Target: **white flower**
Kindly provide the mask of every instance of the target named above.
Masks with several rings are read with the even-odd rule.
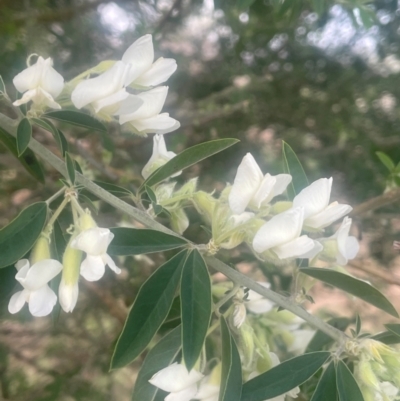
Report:
[[[156,134],[153,138],[153,152],[151,157],[147,163],[144,167],[142,171],[142,176],[146,179],[157,169],[176,156],[174,152],[167,150],[164,138],[164,136],[160,134]],[[179,172],[173,176],[178,176],[181,172]]]
[[[352,222],[352,218],[345,217],[341,225],[334,235],[328,238],[322,238],[317,241],[321,242],[324,248],[322,255],[322,257],[326,257],[328,260],[335,260],[338,265],[345,266],[349,260],[353,259],[357,254],[359,250],[359,244],[357,240],[354,236],[349,236],[349,233]]]
[[[293,178],[287,174],[280,174],[276,176],[272,176],[269,174],[264,175],[252,155],[248,152],[240,164],[229,195],[229,204],[232,211],[236,214],[241,214],[249,206],[258,209],[262,206],[267,204],[274,197],[283,193]]]
[[[302,190],[293,200],[293,208],[300,207],[304,207],[304,226],[313,229],[321,229],[326,227],[335,221],[341,218],[352,210],[351,206],[335,202],[329,203],[332,184],[332,178],[323,178],[314,182],[310,185]]]
[[[269,300],[265,298],[260,294],[250,289],[247,296],[247,301],[245,304],[246,308],[251,312],[255,314],[263,314],[268,312],[274,308],[274,303]],[[269,289],[271,283],[257,282],[262,286]]]
[[[205,401],[218,401],[219,395],[220,386],[216,384],[212,384],[211,381],[211,375],[206,377],[202,380],[200,384],[199,389],[196,395],[196,400]]]
[[[16,279],[25,289],[16,293],[11,298],[8,307],[9,312],[14,314],[21,310],[27,301],[29,305],[29,310],[32,315],[38,317],[50,314],[57,300],[56,295],[47,283],[60,273],[62,269],[62,264],[56,260],[50,259],[41,260],[31,266],[28,259],[22,259],[17,262],[15,266],[18,271],[16,275]]]
[[[133,85],[143,87],[149,87],[158,85],[166,81],[175,71],[177,67],[176,61],[173,59],[165,59],[161,57],[154,62],[154,51],[151,34],[147,34],[135,41],[125,52],[122,58],[123,62],[131,66],[128,76],[128,81]]]
[[[311,239],[306,235],[300,236],[303,223],[304,208],[300,207],[296,207],[273,217],[260,228],[253,239],[253,248],[258,253],[262,253],[266,251],[272,251],[279,259],[296,258],[312,258],[322,249],[322,245]]]
[[[236,303],[235,306],[232,317],[234,326],[239,329],[242,326],[246,319],[246,307],[242,304],[244,303]]]
[[[305,351],[309,343],[314,336],[315,334],[315,330],[305,329],[298,329],[296,330],[295,330],[290,333],[293,337],[293,341],[288,348],[288,351],[297,354],[304,354]]]
[[[82,262],[80,274],[88,281],[97,281],[105,274],[105,265],[107,264],[115,273],[119,274],[121,271],[115,264],[111,257],[107,253],[107,249],[114,236],[109,229],[96,227],[94,227],[83,231],[75,238],[71,241],[71,247],[86,252],[87,256],[85,260]]]
[[[205,376],[193,368],[189,373],[184,365],[175,363],[156,373],[149,381],[153,385],[163,390],[170,393],[164,400],[167,401],[188,401],[195,397],[198,389],[197,383]]]
[[[13,103],[16,107],[32,101],[37,109],[46,106],[56,109],[61,109],[60,105],[53,100],[61,93],[64,86],[64,79],[53,67],[53,62],[51,58],[46,59],[46,60],[39,56],[35,64],[30,66],[14,77],[13,82],[17,90],[23,94],[22,98]]]
[[[59,301],[62,308],[66,313],[72,312],[76,305],[78,299],[79,291],[78,280],[74,283],[68,284],[63,277],[60,282],[59,289]]]
[[[136,96],[131,95],[126,91],[125,87],[130,83],[129,78],[129,71],[131,66],[126,64],[119,60],[108,70],[102,74],[94,78],[85,80],[80,82],[73,91],[71,95],[71,99],[75,107],[80,109],[89,105],[92,107],[95,113],[100,113],[104,117],[114,115],[119,109],[122,101],[126,100],[132,112],[144,103]]]
[[[120,108],[115,114],[120,116],[119,119],[120,124],[126,124],[136,133],[143,136],[149,133],[154,133],[163,134],[171,132],[179,128],[180,124],[178,121],[170,117],[168,113],[160,113],[163,107],[168,91],[168,87],[164,86],[152,89],[146,92],[142,93],[137,96],[143,103],[140,107],[133,111],[128,99],[122,103]]]

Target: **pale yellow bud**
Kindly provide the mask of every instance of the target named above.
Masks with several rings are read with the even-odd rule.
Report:
[[[62,279],[66,285],[74,285],[78,282],[80,271],[80,269],[83,253],[81,250],[73,248],[72,249],[70,245],[72,241],[76,235],[72,236],[65,250],[63,257],[63,264]]]
[[[358,365],[357,371],[357,375],[360,380],[365,384],[365,386],[369,387],[375,390],[375,391],[379,391],[380,389],[380,383],[371,366],[370,362],[364,359],[361,359]]]
[[[210,194],[203,191],[199,191],[193,194],[193,202],[195,207],[197,211],[201,214],[208,224],[211,224],[212,220],[213,213],[216,201],[216,199]]]
[[[222,366],[221,362],[219,362],[213,369],[210,376],[209,383],[209,384],[214,385],[220,385],[221,380]]]
[[[81,231],[84,231],[92,228],[97,227],[97,225],[93,218],[91,216],[90,212],[87,211],[86,213],[81,215],[79,221],[79,227]]]
[[[245,323],[241,325],[239,334],[240,348],[242,350],[242,354],[244,358],[244,364],[248,367],[252,365],[255,353],[254,332],[251,326],[244,322]]]
[[[271,214],[274,215],[284,212],[288,210],[292,207],[292,202],[288,201],[280,201],[273,204],[270,210]]]
[[[51,255],[50,246],[49,240],[45,235],[41,234],[35,244],[31,252],[30,259],[31,266],[38,262],[45,259],[51,259]]]

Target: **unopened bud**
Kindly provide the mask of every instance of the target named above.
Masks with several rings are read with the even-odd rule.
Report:
[[[210,194],[207,193],[203,191],[199,191],[193,194],[193,202],[196,209],[204,218],[208,224],[211,224],[213,215],[213,213],[216,201],[214,197]]]
[[[51,259],[51,255],[50,246],[49,240],[45,235],[41,234],[35,244],[32,250],[30,257],[30,261],[31,265],[33,265],[38,262],[42,260],[49,259]]]
[[[273,204],[270,210],[271,214],[275,215],[279,214],[288,210],[293,206],[292,202],[288,201],[280,201]]]

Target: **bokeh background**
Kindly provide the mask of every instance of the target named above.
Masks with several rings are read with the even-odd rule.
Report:
[[[253,153],[264,172],[282,173],[281,140],[290,144],[303,164],[310,181],[323,177],[335,177],[332,198],[356,206],[390,191],[392,201],[383,207],[354,214],[354,233],[362,243],[359,258],[350,265],[351,273],[370,280],[399,307],[400,260],[391,243],[400,238],[399,194],[396,174],[390,174],[376,155],[377,151],[387,153],[397,164],[400,160],[400,2],[393,0],[312,0],[151,0],[0,0],[0,72],[12,97],[15,92],[11,79],[26,66],[26,57],[33,52],[54,59],[55,68],[68,80],[105,59],[119,59],[127,47],[143,34],[152,33],[157,55],[177,59],[178,70],[168,82],[170,88],[165,110],[182,123],[179,130],[166,136],[168,148],[176,152],[209,139],[231,137],[240,139],[240,144],[189,169],[179,178],[180,182],[199,175],[199,188],[217,193],[233,180],[237,166],[247,151]],[[140,360],[129,367],[108,373],[108,367],[113,345],[122,327],[128,308],[142,283],[166,257],[160,254],[151,258],[143,257],[119,259],[123,272],[118,278],[110,273],[100,282],[89,284],[82,280],[79,304],[72,315],[61,313],[57,319],[33,319],[26,313],[11,317],[6,309],[10,294],[14,291],[13,270],[0,272],[1,309],[0,334],[0,399],[17,401],[128,400]],[[151,155],[152,139],[123,135],[117,125],[111,125],[108,136],[62,126],[74,154],[88,176],[134,189],[141,181],[140,171]],[[0,227],[4,226],[27,205],[47,198],[59,188],[59,175],[46,164],[46,185],[36,183],[0,142]],[[373,308],[321,286],[314,294],[316,302],[310,309],[320,308],[328,316],[361,313],[366,328],[377,331],[389,320]],[[261,267],[248,250],[243,248],[222,256],[248,273]],[[103,204],[99,204],[98,223],[103,227],[135,223]],[[198,242],[208,241],[199,216],[189,208],[191,223],[185,235]],[[283,271],[267,271],[281,290],[287,289],[289,280]],[[38,130],[33,136],[57,153],[57,149],[50,134]],[[334,296],[336,301],[323,302]]]

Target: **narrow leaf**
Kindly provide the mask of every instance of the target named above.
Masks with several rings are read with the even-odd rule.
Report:
[[[241,401],[242,385],[242,379],[241,362],[238,350],[234,339],[229,330],[229,328],[224,317],[222,316],[220,321],[221,329],[222,355],[222,364],[221,383],[218,401]]]
[[[125,188],[113,184],[100,181],[94,181],[95,184],[101,187],[117,197],[132,197],[132,192]]]
[[[385,326],[388,330],[389,331],[400,338],[400,324],[385,324]]]
[[[309,185],[308,179],[300,162],[293,150],[286,142],[282,141],[282,146],[283,168],[284,172],[292,176],[292,180],[291,184],[287,188],[288,195],[291,200],[303,189]]]
[[[70,181],[73,186],[75,182],[75,165],[74,161],[71,157],[67,151],[65,154],[65,162],[66,164],[69,181]]]
[[[3,80],[1,76],[0,77],[0,94],[5,94],[6,96],[6,88]]]
[[[400,337],[396,334],[395,334],[391,331],[386,331],[377,334],[371,337],[373,339],[381,342],[388,345],[399,344],[400,342]]]
[[[11,152],[14,156],[18,158],[21,163],[28,173],[29,173],[36,179],[43,184],[45,182],[45,178],[43,170],[33,151],[28,148],[21,157],[18,157],[17,141],[14,137],[7,132],[0,128],[0,139],[4,144]]]
[[[155,193],[150,187],[146,185],[145,188],[145,190],[152,204],[157,204],[157,198]]]
[[[241,401],[262,401],[279,396],[289,391],[302,384],[317,372],[330,356],[330,352],[315,352],[302,355],[288,360],[249,381],[243,385],[243,388]]]
[[[161,339],[149,352],[142,364],[136,380],[132,396],[132,401],[154,401],[157,394],[160,393],[166,394],[148,382],[154,374],[170,365],[176,358],[181,348],[181,327],[178,326]]]
[[[316,351],[321,351],[324,347],[328,347],[335,341],[329,336],[323,332],[319,330],[317,330],[313,337],[307,346],[306,353]],[[342,317],[334,318],[330,319],[327,323],[332,326],[342,331],[345,331],[350,323],[350,319]]]
[[[336,367],[337,386],[337,390],[339,397],[339,401],[364,401],[364,399],[360,389],[354,377],[347,366],[340,360],[339,360]]]
[[[394,307],[384,295],[376,289],[363,281],[354,278],[346,274],[338,272],[333,270],[321,268],[300,268],[301,272],[349,293],[392,315],[392,316],[399,317],[398,313]]]
[[[119,227],[117,228],[111,228],[111,232],[114,234],[114,238],[109,247],[108,248],[108,253],[112,255],[118,255],[122,256],[144,254],[163,251],[178,248],[186,245],[188,243],[183,239],[154,230],[146,229],[136,229],[124,227]]]
[[[54,126],[51,121],[36,118],[32,118],[31,121],[36,125],[46,130],[52,134],[63,157],[65,157],[65,152],[69,151],[68,150],[68,143],[63,133]]]
[[[30,123],[28,119],[27,118],[23,118],[20,122],[17,129],[17,143],[18,157],[19,157],[24,153],[28,146],[32,136],[32,128]]]
[[[187,257],[187,251],[182,251],[160,267],[149,278],[141,287],[128,316],[115,348],[111,363],[111,368],[113,369],[122,367],[130,363],[138,357],[146,348],[166,318],[170,310],[181,275],[182,269]]]
[[[337,401],[338,397],[336,385],[336,374],[335,365],[333,361],[328,365],[325,371],[322,375],[319,381],[316,389],[310,401]]]
[[[44,202],[39,202],[29,206],[25,209],[12,221],[6,226],[0,230],[0,267],[4,267],[13,264],[26,254],[33,246],[40,234],[46,222],[47,214],[47,204]]]
[[[84,113],[72,110],[57,110],[55,111],[50,111],[43,115],[43,117],[56,120],[78,126],[99,131],[107,132],[106,127],[100,122],[89,115]]]
[[[395,169],[395,165],[391,158],[387,155],[385,153],[377,151],[376,154],[384,166],[391,172]]]
[[[181,288],[182,334],[183,356],[186,367],[191,371],[201,353],[206,336],[210,321],[212,310],[211,281],[207,267],[200,253],[196,249],[190,253],[182,270]]]
[[[210,141],[196,145],[185,150],[176,156],[154,172],[142,185],[141,188],[144,188],[145,185],[152,186],[162,181],[176,173],[205,159],[239,142],[237,139],[221,139]]]

